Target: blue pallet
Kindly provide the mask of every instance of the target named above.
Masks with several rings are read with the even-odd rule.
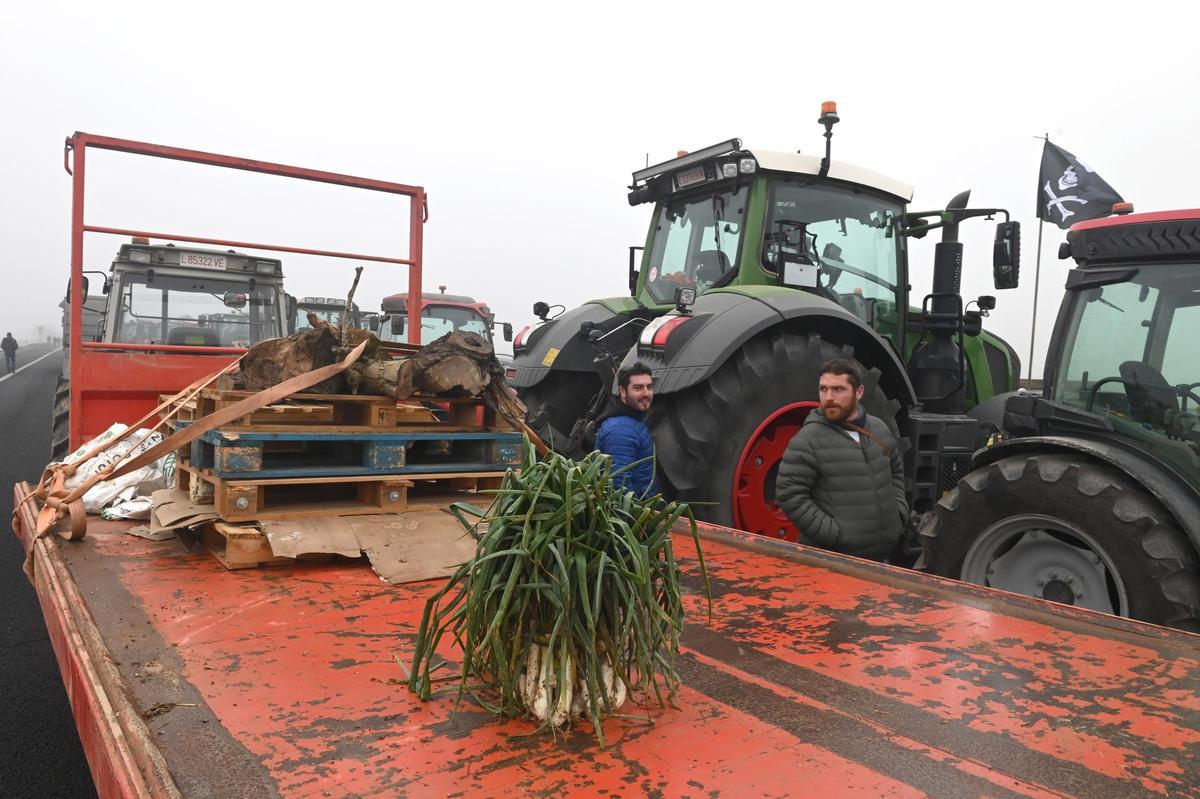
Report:
[[[387,432],[291,431],[283,432],[216,430],[207,432],[191,443],[190,461],[196,468],[209,468],[215,476],[225,479],[390,475],[503,470],[520,462],[523,436],[516,432]],[[428,442],[448,442],[448,450],[434,451],[422,445]],[[285,442],[295,444],[294,450],[266,446]]]

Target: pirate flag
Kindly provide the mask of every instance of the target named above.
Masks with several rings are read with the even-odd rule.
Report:
[[[1123,202],[1123,198],[1085,163],[1069,152],[1046,140],[1039,173],[1037,212],[1038,219],[1052,222],[1063,230],[1078,222],[1111,215],[1113,203]]]

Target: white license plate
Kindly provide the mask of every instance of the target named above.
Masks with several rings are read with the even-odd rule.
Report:
[[[224,256],[198,253],[180,252],[180,265],[187,267],[195,267],[219,269],[223,269],[227,268],[227,260]]]
[[[705,170],[703,165],[679,173],[676,177],[676,185],[677,189],[681,189],[693,185],[705,182]]]

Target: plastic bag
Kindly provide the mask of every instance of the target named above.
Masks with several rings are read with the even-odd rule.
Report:
[[[116,479],[98,482],[83,495],[82,500],[86,513],[97,514],[111,504],[118,503],[124,506],[141,496],[148,496],[153,489],[166,487],[167,461],[170,457],[170,470],[174,472],[174,458],[172,454]],[[165,440],[162,434],[145,429],[139,429],[126,438],[80,465],[75,474],[65,481],[65,488],[71,490],[83,484],[93,476],[117,462],[131,460]],[[125,424],[115,423],[101,435],[86,443],[65,459],[65,463],[74,463],[89,450],[124,433],[128,428]],[[149,518],[149,507],[142,513],[142,503],[135,502],[124,510],[116,512],[111,518]],[[140,515],[124,515],[133,512]]]

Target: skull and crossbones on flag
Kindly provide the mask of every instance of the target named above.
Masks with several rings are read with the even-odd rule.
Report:
[[[1110,214],[1115,203],[1123,202],[1123,198],[1090,167],[1072,154],[1046,140],[1044,148],[1039,177],[1038,204],[1038,218],[1052,222],[1062,229],[1066,229],[1076,222],[1105,216]]]

